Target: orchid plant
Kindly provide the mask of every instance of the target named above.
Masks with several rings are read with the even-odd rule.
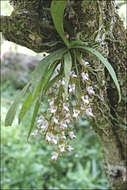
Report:
[[[105,66],[109,72],[117,88],[119,96],[119,102],[121,97],[119,84],[114,70],[106,58],[103,57],[101,53],[96,50],[92,48],[87,46],[84,42],[80,40],[68,42],[68,35],[65,35],[63,24],[64,10],[66,6],[67,0],[61,1],[52,0],[51,6],[50,10],[54,25],[56,29],[62,40],[64,47],[55,51],[51,53],[43,59],[40,62],[32,73],[30,82],[23,89],[14,102],[11,106],[6,116],[5,123],[6,127],[12,125],[18,107],[23,97],[27,94],[23,102],[19,113],[18,118],[19,124],[24,117],[26,113],[31,107],[34,103],[34,109],[30,127],[27,139],[34,136],[39,135],[44,136],[45,141],[51,145],[55,145],[56,149],[52,154],[51,159],[55,160],[64,153],[68,151],[72,151],[73,147],[71,146],[70,141],[76,138],[74,131],[73,123],[82,115],[85,114],[89,118],[94,118],[94,114],[92,110],[91,101],[93,97],[94,99],[96,89],[92,86],[88,70],[90,66],[89,60],[83,60],[82,53],[86,51],[96,56]],[[39,107],[43,106],[44,101],[47,105],[46,111],[42,111],[41,116],[38,116]],[[34,127],[35,129],[33,133]]]

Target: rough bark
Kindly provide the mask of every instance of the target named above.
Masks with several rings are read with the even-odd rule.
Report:
[[[83,0],[82,1],[70,0],[65,11],[65,18],[73,28],[73,38],[78,39],[83,39],[92,44],[97,44],[97,48],[109,61],[114,68],[118,78],[121,87],[122,99],[120,103],[118,103],[118,97],[116,89],[113,82],[103,64],[88,54],[84,54],[84,57],[89,60],[92,71],[90,74],[92,85],[96,91],[96,95],[92,101],[93,108],[95,117],[94,120],[90,120],[94,130],[99,135],[103,148],[105,163],[104,163],[106,174],[111,182],[111,186],[118,190],[123,190],[127,188],[127,178],[126,174],[127,166],[127,154],[126,150],[127,146],[126,133],[127,129],[126,124],[126,101],[127,103],[126,94],[126,48],[126,32],[123,26],[123,24],[116,12],[114,1],[110,0],[104,1],[93,0],[89,1]],[[49,8],[51,0],[47,1],[41,0],[30,0],[32,1],[24,0],[19,1],[12,1],[15,2],[14,11],[10,17],[1,17],[2,24],[0,29],[6,39],[27,47],[37,52],[47,51],[50,52],[55,49],[59,48],[60,44],[59,43],[51,47],[45,43],[49,42],[55,42],[61,39],[60,38],[54,28],[51,18],[49,10],[44,8]],[[65,28],[65,29],[68,34],[67,28]]]

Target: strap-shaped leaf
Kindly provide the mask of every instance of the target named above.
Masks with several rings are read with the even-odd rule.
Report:
[[[5,120],[5,126],[11,126],[13,121],[16,114],[17,109],[20,102],[25,94],[27,90],[30,85],[30,83],[28,83],[23,89],[20,93],[16,98],[14,102],[11,106],[7,113]]]
[[[29,92],[29,93],[25,100],[24,101],[24,102],[20,111],[18,119],[19,119],[19,124],[23,118],[24,117],[26,113],[30,108],[33,104],[37,97],[41,91],[44,91],[44,89],[43,89],[46,85],[49,79],[52,75],[56,66],[55,62],[54,64],[53,62],[51,69],[49,69],[47,68],[44,74],[44,80],[41,79],[43,78],[41,78],[34,91],[32,95],[32,92]]]
[[[81,98],[81,90],[80,83],[81,85],[80,77],[78,77],[76,81],[75,91],[75,95],[77,99],[77,100],[80,104]],[[81,53],[78,52],[80,51],[73,50],[74,57],[73,55],[73,57],[76,70],[76,74],[79,75],[78,65],[77,67],[78,64],[76,63],[79,62],[80,64],[81,58]]]
[[[57,61],[56,63],[54,63],[50,66],[51,67],[47,69],[45,73],[44,78],[42,85],[42,90],[41,88],[40,94],[34,108],[34,110],[31,123],[30,128],[28,134],[27,140],[28,140],[31,133],[34,127],[34,125],[38,111],[43,97],[48,89],[47,87],[50,79],[52,76],[57,65],[58,65]]]
[[[22,105],[22,107],[19,114],[18,118],[19,122],[20,123],[23,118],[28,110],[29,110],[31,106],[32,106],[38,95],[41,90],[42,86],[42,79],[40,79],[39,83],[37,85],[33,94],[31,93],[33,92],[29,92],[29,93],[24,101]]]
[[[55,83],[61,78],[61,74],[59,74],[56,76],[50,81],[49,82],[47,85],[46,89],[45,89],[47,92],[47,88],[48,89],[54,85],[54,83]]]
[[[70,52],[67,52],[64,56],[64,67],[65,81],[65,93],[67,96],[68,92],[68,87],[70,79],[70,75],[72,66],[72,60]]]
[[[87,45],[84,43],[87,43],[80,40],[74,40],[70,42],[69,47],[70,49],[74,47],[72,46],[79,45]]]
[[[53,47],[59,44],[61,44],[61,41],[50,41],[52,42],[47,42],[43,43],[43,46]]]
[[[34,125],[36,118],[40,105],[40,104],[39,100],[37,100],[35,105],[33,114],[30,127],[28,134],[27,140],[28,142],[28,140],[33,128],[34,128]]]
[[[32,85],[35,89],[36,84],[40,81],[41,77],[43,80],[44,78],[43,76],[46,70],[49,66],[50,64],[56,62],[56,61],[61,59],[66,51],[68,51],[64,48],[57,50],[53,52],[41,60],[40,62],[35,69],[32,74],[32,79],[31,77],[32,83]]]
[[[63,40],[67,47],[69,46],[69,43],[65,36],[65,34],[63,26],[63,22],[64,10],[66,6],[67,0],[52,0],[51,9],[51,13],[55,27],[58,33]]]
[[[96,50],[92,48],[84,46],[74,46],[71,48],[79,48],[90,52],[96,56],[105,66],[110,74],[116,86],[118,92],[119,98],[119,103],[121,100],[121,95],[120,88],[117,78],[116,74],[113,68],[106,58],[102,57],[104,56]]]
[[[32,105],[33,103],[32,98],[32,94],[30,91],[29,93],[24,101],[22,105],[22,107],[18,116],[18,122],[20,123],[26,113]]]
[[[57,66],[59,62],[55,62],[57,63],[53,63],[50,67],[50,69],[49,67],[46,73],[45,80],[43,84],[43,93],[47,93],[46,92],[48,89],[49,80],[50,80],[53,74],[55,69]]]

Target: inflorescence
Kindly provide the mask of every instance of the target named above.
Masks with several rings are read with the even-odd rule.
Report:
[[[58,157],[64,155],[62,154],[66,152],[70,152],[74,149],[73,148],[70,144],[70,140],[76,139],[76,135],[74,134],[73,123],[78,120],[80,116],[84,114],[84,112],[87,117],[94,117],[91,106],[91,101],[90,103],[91,97],[96,93],[91,85],[91,83],[88,72],[89,63],[85,61],[82,59],[81,63],[82,67],[82,72],[80,75],[73,70],[70,74],[70,80],[68,88],[68,96],[65,92],[65,78],[60,79],[56,84],[54,84],[53,88],[49,90],[47,94],[48,98],[48,107],[47,111],[43,113],[38,120],[36,129],[32,134],[31,136],[43,135],[46,142],[47,142],[51,145],[55,145],[56,149],[56,151],[52,153],[51,160],[57,160]],[[80,86],[81,83],[86,87],[82,89]]]

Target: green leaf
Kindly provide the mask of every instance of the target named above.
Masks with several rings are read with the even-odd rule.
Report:
[[[79,48],[90,52],[96,56],[105,66],[109,72],[116,86],[118,92],[119,98],[119,103],[121,100],[121,95],[120,88],[117,78],[116,74],[113,68],[106,58],[102,57],[104,56],[96,50],[92,48],[84,46],[74,46],[71,48]]]
[[[40,79],[40,80],[36,87],[34,93],[33,91],[33,95],[32,92],[29,92],[29,93],[25,100],[24,101],[18,117],[19,123],[20,123],[23,118],[28,110],[29,110],[32,105],[36,99],[42,87],[42,79]]]
[[[64,48],[57,50],[53,52],[41,60],[40,62],[35,69],[32,74],[31,81],[32,79],[32,86],[35,87],[38,82],[39,82],[41,78],[44,79],[43,75],[44,75],[45,72],[51,63],[52,64],[53,62],[57,62],[56,61],[61,59],[66,51],[68,51]]]
[[[70,79],[70,75],[72,66],[72,60],[70,52],[69,52],[65,54],[64,57],[64,66],[65,80],[65,93],[67,96],[68,92],[68,87]]]
[[[40,80],[37,84],[34,90],[33,91],[32,96],[33,102],[35,100],[40,92],[43,85],[43,81],[41,77]]]
[[[80,40],[74,40],[70,42],[69,46],[70,50],[73,46],[78,45],[83,45],[83,42]]]
[[[48,67],[46,71],[45,70],[44,79],[42,85],[41,91],[37,101],[35,105],[33,114],[31,123],[30,128],[28,133],[28,137],[27,140],[28,140],[31,133],[34,127],[35,120],[39,109],[41,103],[40,102],[48,89],[47,86],[49,81],[53,74],[55,69],[58,64],[58,62],[51,64],[49,69]]]
[[[22,107],[18,116],[18,122],[20,123],[26,113],[33,103],[32,98],[32,94],[33,93],[29,92],[28,96],[27,96],[22,105]]]
[[[49,80],[50,80],[54,72],[54,71],[56,68],[59,62],[57,61],[58,62],[54,63],[51,65],[50,66],[47,70],[44,83],[43,86],[44,90],[43,88],[44,93],[43,91],[44,95],[48,89]]]
[[[53,41],[49,42],[43,43],[43,46],[53,47],[59,44],[61,44],[61,41]]]
[[[49,82],[47,85],[46,89],[44,90],[48,91],[46,90],[53,86],[55,82],[56,82],[61,78],[61,74],[59,74],[56,76],[50,81]]]
[[[59,35],[60,35],[67,47],[69,46],[69,43],[65,36],[65,34],[63,26],[63,22],[64,10],[66,6],[67,0],[52,0],[51,9],[51,13],[54,24],[57,31]]]
[[[5,120],[5,126],[11,126],[13,121],[16,114],[17,109],[20,102],[25,94],[27,90],[30,85],[30,83],[28,83],[23,89],[20,93],[16,98],[14,102],[11,106],[7,113]]]
[[[20,123],[26,113],[30,108],[33,104],[37,97],[41,91],[44,91],[44,87],[45,87],[48,81],[52,75],[56,66],[56,64],[53,64],[51,68],[49,69],[47,68],[44,74],[44,79],[42,82],[42,77],[40,80],[35,89],[33,93],[31,92],[30,92],[24,101],[24,102],[20,111],[18,119],[19,119],[19,123]]]
[[[28,134],[27,140],[27,142],[29,138],[32,131],[34,127],[34,125],[36,118],[40,105],[40,101],[38,100],[37,100],[35,105],[33,114],[30,127]]]
[[[69,49],[73,48],[75,46],[81,46],[82,45],[83,46],[87,46],[88,44],[88,42],[84,42],[80,40],[72,40],[69,44]]]
[[[78,64],[77,63],[78,61],[80,64],[81,57],[81,53],[78,52],[80,51],[73,50],[74,57],[73,55],[73,57],[76,70],[76,74],[79,75],[78,65],[77,67]],[[77,99],[78,102],[82,101],[81,100],[81,89],[80,85],[81,83],[80,78],[77,78],[75,89],[75,95]]]

